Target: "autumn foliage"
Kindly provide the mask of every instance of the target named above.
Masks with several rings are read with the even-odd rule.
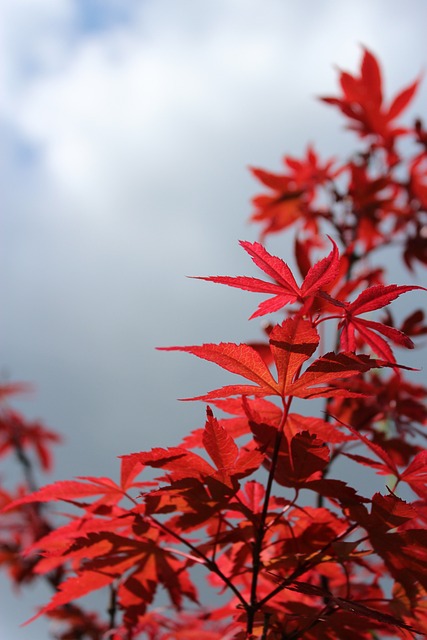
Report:
[[[257,241],[239,243],[257,268],[257,276],[208,276],[201,279],[259,294],[251,319],[267,316],[263,339],[256,343],[161,347],[167,351],[183,351],[215,364],[237,376],[233,383],[190,399],[207,403],[205,425],[186,436],[179,445],[120,456],[120,483],[105,477],[84,477],[35,488],[32,471],[37,463],[48,469],[56,436],[39,424],[30,424],[10,407],[10,397],[23,390],[19,385],[3,385],[0,430],[0,454],[17,454],[25,474],[15,494],[1,490],[0,562],[16,586],[45,579],[54,588],[52,599],[37,612],[52,619],[52,637],[59,639],[229,640],[364,640],[376,638],[413,638],[427,635],[427,473],[425,389],[420,374],[406,366],[405,356],[427,332],[422,309],[424,287],[389,283],[385,258],[387,246],[411,273],[427,264],[427,133],[421,121],[403,125],[401,118],[417,90],[417,80],[390,101],[384,100],[380,67],[373,54],[364,49],[359,74],[339,73],[340,95],[320,99],[340,111],[356,138],[355,152],[343,161],[320,158],[312,146],[301,159],[285,155],[282,173],[253,168],[263,192],[254,199],[252,221],[260,225],[262,243],[272,234],[293,232],[295,270]],[[105,616],[88,611],[78,599],[100,588],[106,592]],[[371,492],[351,486],[350,479],[369,474]],[[207,587],[196,586],[194,568],[206,575]],[[404,295],[406,311],[396,314],[392,303]]]

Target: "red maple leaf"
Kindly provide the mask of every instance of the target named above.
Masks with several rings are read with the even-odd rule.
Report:
[[[9,510],[20,506],[26,504],[37,502],[50,502],[62,500],[68,502],[74,502],[81,498],[91,498],[99,496],[97,500],[92,503],[90,507],[93,510],[102,505],[117,505],[126,495],[126,489],[133,485],[129,483],[125,488],[118,485],[108,477],[81,477],[76,480],[71,480],[59,481],[49,485],[46,485],[37,491],[16,500],[7,506],[5,510]]]
[[[334,168],[334,160],[329,160],[324,163],[320,162],[317,155],[312,147],[308,147],[305,158],[301,160],[290,156],[284,156],[284,163],[287,171],[282,174],[277,174],[257,168],[250,169],[254,176],[265,186],[269,189],[271,193],[259,195],[253,198],[255,210],[251,220],[264,223],[265,227],[262,233],[262,237],[282,230],[298,220],[303,220],[306,227],[310,227],[314,232],[317,228],[317,220],[318,210],[314,207],[318,188],[336,177],[340,171]]]
[[[8,383],[2,382],[4,383],[0,383],[0,401],[3,402],[9,398],[9,397],[25,393],[32,391],[33,387],[27,383],[17,382],[12,382]]]
[[[391,326],[375,321],[358,317],[362,314],[374,311],[385,307],[402,294],[415,289],[426,290],[423,286],[401,286],[393,284],[390,285],[376,285],[365,290],[351,303],[338,301],[328,296],[327,300],[343,309],[343,317],[339,324],[341,330],[340,347],[345,351],[356,351],[355,330],[359,333],[362,339],[379,357],[391,362],[395,362],[395,358],[389,344],[378,334],[382,334],[399,346],[411,349],[415,347],[411,339],[401,331]]]
[[[62,438],[56,433],[48,429],[38,421],[31,422],[27,420],[19,413],[7,407],[0,412],[0,456],[17,449],[27,452],[34,451],[43,470],[48,471],[51,469],[52,461],[52,456],[50,445],[60,443]],[[8,386],[7,395],[20,392],[24,388],[19,385]]]
[[[348,164],[349,180],[347,201],[351,203],[352,212],[355,217],[354,239],[362,242],[367,252],[375,247],[383,244],[386,233],[386,225],[384,221],[390,222],[390,217],[394,216],[401,219],[402,213],[406,212],[405,206],[402,202],[402,207],[398,207],[399,198],[402,194],[402,186],[394,181],[391,175],[387,172],[372,175],[368,163],[360,164],[354,161]]]
[[[64,563],[68,556],[73,557],[78,550],[86,560],[76,570],[76,575],[70,577],[62,583],[50,602],[25,624],[44,614],[114,582],[118,582],[118,599],[123,598],[124,605],[130,605],[129,601],[131,594],[137,595],[141,614],[153,599],[159,584],[164,584],[175,607],[179,610],[184,595],[197,603],[197,593],[188,578],[187,573],[181,561],[177,560],[170,551],[161,548],[157,543],[157,535],[155,531],[150,531],[136,539],[120,535],[114,532],[102,530],[77,539],[62,555]]]
[[[252,348],[244,344],[237,345],[233,343],[207,344],[199,346],[163,347],[159,350],[187,352],[214,363],[257,384],[253,385],[231,385],[212,391],[205,395],[186,399],[208,401],[238,395],[249,396],[253,395],[261,397],[276,395],[280,397],[293,396],[304,398],[343,396],[351,397],[360,395],[360,393],[334,387],[330,383],[382,366],[390,366],[387,362],[372,359],[365,355],[359,355],[352,353],[328,353],[314,361],[300,376],[299,373],[302,366],[313,354],[319,344],[319,336],[311,322],[296,317],[287,319],[280,325],[276,325],[270,334],[270,344],[277,372],[277,382],[273,377],[260,355]]]
[[[415,493],[416,493],[422,498],[427,499],[427,451],[423,450],[416,454],[412,461],[405,471],[400,474],[400,480],[403,480],[408,483]]]
[[[194,478],[201,481],[211,478],[231,487],[235,486],[235,480],[245,477],[257,469],[263,463],[263,456],[260,452],[243,448],[239,449],[233,439],[217,421],[209,407],[207,407],[207,418],[201,441],[205,449],[215,466],[211,465],[207,460],[183,447],[173,447],[166,449],[157,448],[149,452],[132,453],[121,457],[126,463],[127,468],[148,466],[165,469],[169,475],[159,480],[174,481]]]
[[[353,122],[349,127],[357,132],[361,137],[372,136],[388,149],[392,150],[395,137],[408,131],[394,123],[395,119],[400,116],[412,100],[419,84],[418,79],[399,93],[392,101],[390,105],[384,104],[382,81],[382,76],[379,64],[376,57],[365,47],[359,76],[353,75],[347,72],[341,72],[340,77],[342,96],[338,98],[330,97],[324,97],[320,99],[327,103],[338,107],[344,115]]]
[[[245,249],[257,266],[273,280],[272,282],[250,277],[242,276],[233,277],[223,276],[197,277],[199,279],[227,285],[233,287],[254,292],[272,294],[273,297],[261,303],[256,311],[251,315],[251,319],[279,310],[289,303],[298,302],[302,304],[307,300],[317,295],[319,291],[328,286],[338,276],[339,262],[339,255],[337,245],[331,240],[333,248],[329,255],[318,262],[309,269],[301,286],[298,286],[288,265],[281,259],[270,254],[260,243],[240,242],[241,246]]]

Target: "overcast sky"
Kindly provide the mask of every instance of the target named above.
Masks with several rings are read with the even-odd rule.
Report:
[[[188,275],[253,274],[250,262],[237,244],[238,239],[257,240],[258,229],[246,222],[251,211],[249,201],[258,188],[246,169],[249,164],[279,170],[283,153],[300,154],[311,140],[326,157],[349,149],[353,139],[343,131],[340,115],[314,99],[316,95],[336,94],[336,67],[357,70],[363,44],[375,52],[383,63],[388,96],[427,69],[425,38],[426,0],[322,0],[12,0],[0,0],[0,101],[2,224],[3,347],[0,364],[3,377],[34,382],[37,392],[19,405],[28,417],[38,417],[65,436],[66,444],[58,452],[54,478],[69,478],[78,475],[118,475],[117,454],[176,444],[188,430],[203,425],[203,405],[175,402],[178,397],[197,395],[229,381],[222,372],[185,354],[156,352],[154,346],[254,339],[260,336],[258,321],[246,322],[259,297],[184,278]],[[18,630],[17,625],[32,614],[32,605],[46,599],[40,593],[0,611],[0,636],[13,640],[47,640],[44,621]],[[411,113],[425,114],[427,87],[425,81]],[[289,241],[281,237],[269,245],[289,261]],[[1,579],[2,604],[7,587]]]

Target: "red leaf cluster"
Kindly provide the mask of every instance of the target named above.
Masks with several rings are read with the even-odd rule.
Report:
[[[253,220],[262,224],[261,237],[295,228],[295,260],[300,276],[258,242],[240,242],[262,276],[213,276],[199,278],[266,296],[250,318],[273,314],[264,341],[163,347],[164,351],[182,351],[210,361],[238,378],[232,383],[191,399],[209,402],[204,427],[193,430],[179,445],[121,456],[120,483],[101,476],[62,481],[36,489],[32,471],[35,465],[50,468],[50,445],[59,438],[38,423],[29,423],[5,404],[9,396],[22,388],[8,384],[1,389],[0,454],[16,453],[26,476],[22,487],[12,493],[1,489],[0,561],[16,584],[43,578],[55,589],[52,599],[34,617],[44,614],[61,627],[55,638],[171,640],[318,640],[363,640],[393,637],[405,639],[427,635],[427,453],[424,449],[427,389],[407,376],[410,368],[397,363],[395,349],[414,349],[427,330],[421,308],[397,321],[388,308],[401,296],[424,296],[423,286],[387,283],[386,265],[375,266],[370,259],[385,245],[394,245],[408,268],[426,263],[427,137],[420,120],[408,127],[399,120],[415,94],[418,81],[385,102],[380,68],[374,54],[364,49],[359,75],[340,72],[341,96],[322,100],[340,110],[363,147],[345,162],[321,160],[311,146],[302,160],[286,156],[283,176],[254,168],[253,174],[269,192],[255,197]],[[102,588],[108,592],[107,618],[78,607],[74,601]],[[196,587],[195,568],[205,571],[211,588],[229,596],[203,604],[205,594]],[[399,150],[402,138],[416,146],[409,159]],[[162,592],[168,597],[169,607],[158,606]],[[54,515],[51,504],[61,502],[61,513]],[[316,411],[314,399],[323,399],[321,412]],[[368,483],[353,482],[368,475]]]

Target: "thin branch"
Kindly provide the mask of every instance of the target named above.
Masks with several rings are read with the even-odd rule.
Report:
[[[284,401],[284,408],[281,420],[277,430],[266,489],[262,511],[256,539],[253,546],[253,567],[251,587],[250,608],[248,611],[247,630],[248,634],[252,633],[255,613],[258,609],[257,598],[257,590],[258,578],[261,567],[261,554],[264,537],[266,529],[266,520],[268,512],[270,498],[280,450],[284,429],[293,398],[291,395],[285,404]]]
[[[115,585],[110,585],[110,599],[109,606],[107,610],[109,617],[109,629],[111,630],[115,628],[116,624],[117,602],[117,590]]]
[[[297,579],[320,562],[326,551],[335,543],[344,538],[357,528],[359,526],[356,522],[347,528],[347,529],[325,545],[313,556],[301,564],[291,575],[286,578],[274,589],[257,604],[257,609],[259,609],[271,599],[289,586]]]
[[[208,569],[217,575],[232,592],[236,595],[243,607],[247,610],[249,605],[232,582],[221,570],[216,563],[216,562],[210,559],[194,545],[163,523],[159,521],[150,515],[151,521],[157,526],[162,529],[181,543],[190,549],[201,558]]]

